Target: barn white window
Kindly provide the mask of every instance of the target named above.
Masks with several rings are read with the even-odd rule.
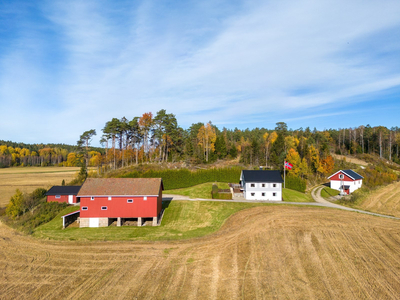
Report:
[[[133,203],[133,199],[127,199],[127,203]]]
[[[57,199],[61,198],[61,195],[55,195],[56,200]]]
[[[91,200],[94,200],[94,198],[95,197],[91,196]]]
[[[109,195],[108,200],[112,200],[112,197],[110,196]]]
[[[343,174],[339,174],[339,179],[344,179],[344,175]]]
[[[147,196],[144,196],[143,199],[145,202],[147,200]]]
[[[107,210],[107,206],[103,206],[102,205],[101,210]]]
[[[82,207],[82,210],[88,210],[88,207],[84,207],[86,206]]]

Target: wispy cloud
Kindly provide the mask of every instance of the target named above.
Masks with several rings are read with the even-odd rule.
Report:
[[[0,43],[0,103],[5,116],[0,123],[1,134],[12,140],[74,142],[84,130],[95,128],[99,131],[106,121],[114,117],[134,117],[150,110],[154,113],[163,108],[175,114],[182,126],[188,127],[194,122],[211,120],[220,126],[237,127],[266,126],[285,119],[297,125],[315,117],[326,120],[318,122],[319,126],[334,127],[332,118],[343,113],[326,110],[345,108],[349,104],[379,101],[380,93],[400,86],[400,40],[395,35],[400,29],[400,3],[396,1],[323,1],[304,0],[271,2],[259,1],[205,1],[174,3],[155,1],[132,2],[128,1],[50,1],[34,9],[28,2],[20,2],[13,6],[7,6],[8,18],[14,25],[18,14],[18,27],[9,26],[12,35],[0,31],[0,35],[11,43]],[[23,129],[33,123],[37,124],[37,133],[33,132],[26,136]],[[49,129],[49,122],[64,123],[64,128]],[[9,126],[16,117],[20,116],[21,127]],[[287,113],[298,115],[287,119]]]

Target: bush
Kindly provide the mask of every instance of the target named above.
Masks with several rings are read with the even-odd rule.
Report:
[[[124,175],[119,176],[125,178],[162,178],[165,190],[184,188],[189,187],[200,184],[210,182],[222,182],[231,183],[238,182],[241,174],[242,168],[237,167],[228,168],[212,169],[203,170],[191,171],[187,169],[171,170],[150,170],[143,172],[134,171]]]
[[[304,193],[305,193],[307,184],[307,182],[306,180],[299,177],[293,176],[294,175],[290,175],[286,177],[286,184],[285,182],[286,188],[287,188],[298,191]]]

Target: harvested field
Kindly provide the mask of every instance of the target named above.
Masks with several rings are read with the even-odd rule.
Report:
[[[400,292],[400,221],[387,219],[331,209],[284,206],[263,206],[240,211],[228,219],[219,231],[206,237],[182,241],[164,242],[72,242],[46,241],[20,235],[0,223],[0,294],[3,299],[173,299],[397,299]]]
[[[76,173],[81,168],[73,167],[17,167],[13,168],[8,168],[0,169],[0,207],[3,207],[7,205],[12,195],[14,195],[17,188],[24,192],[31,192],[37,188],[41,187],[47,189],[54,185],[61,185],[63,179],[67,183],[73,179]]]
[[[384,187],[370,193],[366,199],[361,202],[357,207],[361,209],[379,213],[384,214],[400,217],[400,182],[397,182]]]

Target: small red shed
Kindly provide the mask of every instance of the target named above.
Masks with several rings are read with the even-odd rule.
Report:
[[[74,204],[79,202],[79,198],[77,198],[77,195],[81,187],[82,186],[53,186],[46,194],[47,198],[47,202],[53,202],[51,201],[60,202],[65,202],[70,204]]]
[[[151,218],[153,222],[153,226],[158,224],[162,208],[162,197],[163,183],[161,178],[88,178],[84,183],[78,194],[81,206],[80,213],[80,227],[104,227],[109,226],[112,222],[117,221],[117,226],[121,225],[124,219],[136,219],[140,227],[144,218]]]

